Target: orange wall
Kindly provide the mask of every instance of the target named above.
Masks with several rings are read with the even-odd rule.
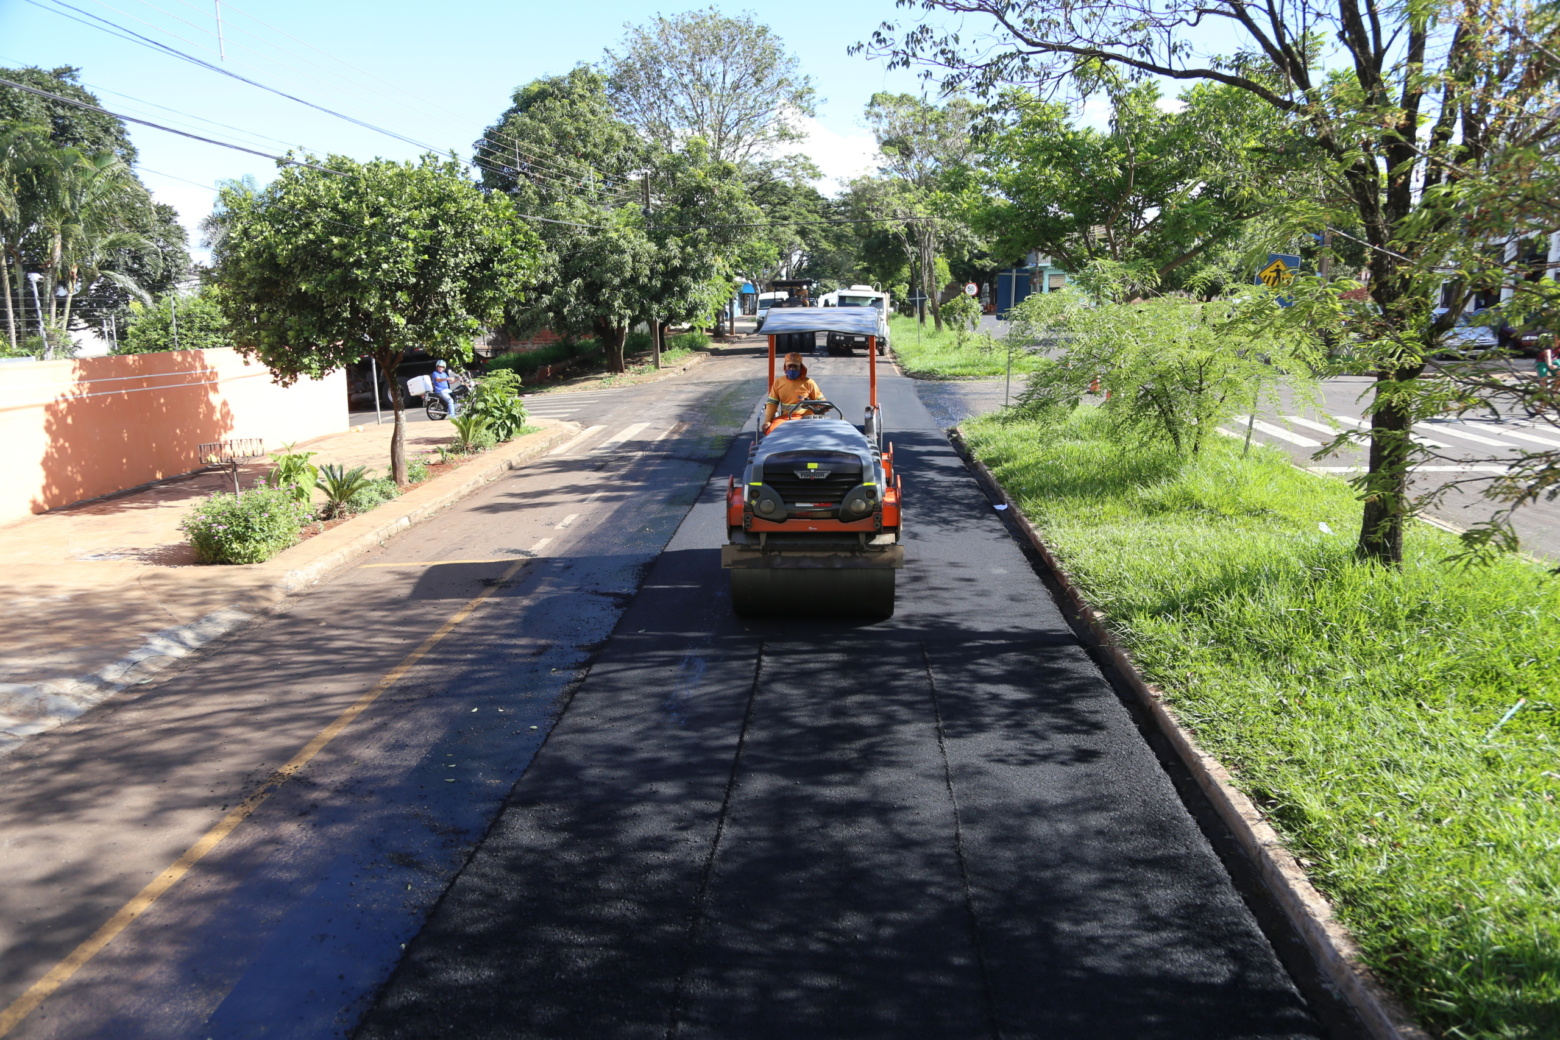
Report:
[[[287,389],[275,385],[265,367],[247,362],[232,349],[0,363],[0,523],[197,469],[199,443],[238,438],[262,438],[266,450],[348,428],[344,371],[316,381],[302,380]]]

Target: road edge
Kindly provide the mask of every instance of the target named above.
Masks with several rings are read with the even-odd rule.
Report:
[[[91,674],[24,683],[0,683],[0,760],[21,747],[27,738],[55,728],[78,717],[113,694],[129,686],[146,683],[180,661],[186,661],[216,641],[285,602],[288,597],[312,587],[357,558],[451,506],[505,474],[538,458],[582,429],[577,423],[540,419],[543,428],[492,452],[492,456],[438,477],[404,495],[283,551],[269,562],[252,566],[257,586],[237,594],[235,601],[194,621],[158,631],[129,654]]]
[[[1217,815],[1255,867],[1262,885],[1306,947],[1320,976],[1333,986],[1376,1040],[1432,1040],[1431,1035],[1417,1024],[1402,1003],[1380,981],[1361,960],[1357,943],[1336,917],[1330,903],[1312,884],[1301,866],[1251,800],[1233,784],[1227,768],[1200,748],[1193,733],[1183,726],[1160,692],[1148,683],[1102,621],[1103,615],[1088,604],[1029,520],[986,466],[969,451],[958,426],[949,433],[955,448],[990,491],[999,498],[1060,589],[1072,621],[1087,633],[1115,685],[1131,691],[1169,744]]]

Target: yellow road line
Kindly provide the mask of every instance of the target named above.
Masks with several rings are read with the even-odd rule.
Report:
[[[418,561],[375,563],[360,565],[360,569],[377,568],[410,567],[426,567],[450,565],[508,563],[515,562],[514,557],[488,559],[469,559],[426,561]]]
[[[179,882],[203,858],[212,851],[283,784],[297,774],[339,734],[478,608],[528,561],[518,560],[505,570],[497,583],[471,599],[365,694],[343,712],[189,848],[82,943],[0,1013],[0,1037],[4,1037]]]

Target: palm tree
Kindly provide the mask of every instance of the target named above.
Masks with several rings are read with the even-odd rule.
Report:
[[[75,296],[99,278],[111,275],[118,283],[145,296],[129,277],[110,271],[118,250],[148,246],[145,236],[126,230],[128,214],[150,205],[150,198],[124,162],[110,153],[86,155],[73,147],[52,149],[38,165],[37,184],[40,208],[37,222],[38,256],[48,290],[48,324],[67,329]],[[52,355],[52,345],[46,345],[45,357]]]

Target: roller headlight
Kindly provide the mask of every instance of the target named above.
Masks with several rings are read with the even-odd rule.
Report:
[[[876,488],[863,485],[851,490],[844,498],[841,509],[842,516],[854,519],[859,519],[872,512],[875,507],[877,498]]]
[[[757,516],[770,521],[780,521],[786,519],[788,514],[787,508],[777,492],[766,485],[750,486],[749,500],[753,511]]]

